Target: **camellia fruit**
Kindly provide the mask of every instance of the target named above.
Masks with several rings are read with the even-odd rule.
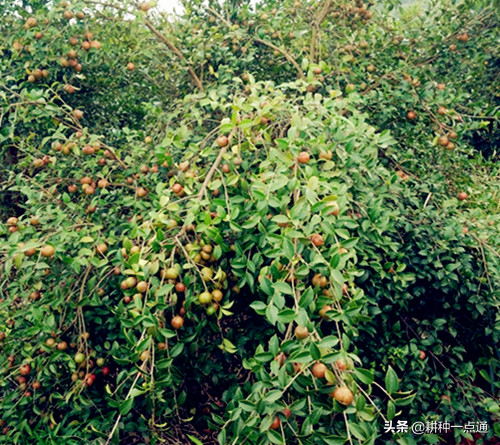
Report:
[[[103,255],[107,252],[108,248],[107,244],[103,243],[101,243],[96,246],[96,252]]]
[[[313,375],[317,378],[324,378],[324,377],[326,373],[327,369],[326,365],[320,362],[316,363],[315,363],[312,369]]]
[[[224,135],[222,135],[218,137],[216,143],[217,141],[218,146],[222,148],[228,145],[229,141],[228,137]]]
[[[207,304],[211,302],[212,300],[212,294],[209,292],[202,292],[198,297],[198,301],[202,304]]]
[[[19,370],[20,374],[20,375],[25,376],[30,374],[31,370],[31,366],[29,364],[25,364],[21,366]]]
[[[175,288],[176,291],[180,293],[181,293],[185,292],[186,288],[185,284],[180,282],[178,283],[176,283]]]
[[[311,241],[315,247],[320,247],[324,245],[324,240],[322,235],[318,234],[315,234],[311,236]]]
[[[448,137],[444,136],[441,136],[438,140],[439,145],[443,146],[447,146],[448,145],[450,141],[449,141]]]
[[[460,192],[458,195],[458,199],[460,200],[464,200],[468,198],[468,194],[465,192]]]
[[[183,326],[184,322],[184,318],[178,315],[176,316],[174,316],[171,321],[171,325],[175,330],[179,329]]]
[[[296,338],[301,340],[307,338],[309,334],[308,328],[307,327],[297,326],[295,329],[295,336]]]
[[[128,71],[132,71],[135,70],[135,64],[131,62],[130,61],[127,65],[127,69]]]
[[[171,279],[176,280],[179,275],[179,273],[177,269],[172,267],[162,271],[162,277],[166,279]]]
[[[408,110],[407,117],[410,120],[414,120],[416,118],[416,114],[415,111],[411,111],[413,110],[409,111]]]
[[[303,150],[300,154],[299,152],[298,159],[297,157],[298,162],[304,164],[309,162],[310,158],[310,156],[308,152],[304,151]]]
[[[148,287],[148,283],[145,281],[140,281],[137,285],[136,287],[137,291],[141,293],[145,293],[147,291]]]
[[[270,427],[270,429],[274,430],[279,428],[281,423],[278,417],[279,416],[275,416],[275,417]]]
[[[420,360],[424,360],[426,358],[426,354],[425,351],[421,351],[423,350],[419,351],[419,358]]]
[[[74,359],[75,363],[80,364],[84,362],[85,360],[85,355],[83,353],[79,352],[76,355],[75,353]]]
[[[324,319],[328,319],[328,312],[334,309],[333,308],[331,305],[325,305],[319,312],[320,316]]]
[[[350,405],[353,401],[354,397],[352,391],[348,388],[345,386],[341,386],[343,387],[338,387],[329,395],[332,397],[338,402],[346,406]]]
[[[49,245],[47,245],[41,248],[40,252],[43,257],[51,257],[54,255],[55,251],[54,247]]]

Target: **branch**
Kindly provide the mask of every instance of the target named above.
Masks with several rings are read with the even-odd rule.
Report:
[[[253,37],[253,40],[258,43],[265,45],[274,50],[280,53],[295,67],[298,72],[299,76],[302,80],[306,80],[305,76],[300,66],[294,58],[285,50],[271,43],[256,37]],[[228,28],[232,28],[232,24],[215,10],[211,7],[207,7],[207,10],[211,12],[211,13],[219,18]]]
[[[331,5],[331,0],[327,0],[324,4],[322,8],[318,12],[318,13],[314,19],[313,26],[311,41],[310,46],[310,56],[309,54],[310,64],[315,62],[316,49],[318,32],[322,22],[326,17],[330,9]]]
[[[149,20],[145,19],[144,22],[147,27],[156,35],[158,39],[164,43],[177,57],[187,65],[187,68],[194,82],[199,89],[203,92],[203,85],[201,81],[193,69],[188,63],[185,57],[175,45],[168,39],[156,29],[156,28]]]
[[[259,38],[254,38],[255,42],[263,44],[279,52],[295,67],[298,72],[299,76],[302,80],[306,80],[306,78],[302,70],[296,60],[286,51],[270,42],[265,41]]]

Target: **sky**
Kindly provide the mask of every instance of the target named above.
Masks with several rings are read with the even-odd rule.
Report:
[[[179,1],[177,0],[157,0],[158,5],[159,9],[169,12],[173,12],[174,8],[178,8],[176,9],[179,10]]]

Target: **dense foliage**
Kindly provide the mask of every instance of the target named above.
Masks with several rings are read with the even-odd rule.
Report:
[[[160,13],[149,3],[92,0],[54,3],[43,0],[2,4],[0,55],[0,403],[1,443],[79,444],[84,443],[357,444],[472,443],[499,437],[500,346],[500,223],[498,10],[488,1],[438,0],[402,7],[394,0],[373,7],[358,1],[261,1],[254,10],[247,1],[207,2],[184,0],[185,13],[175,17]],[[445,434],[384,433],[384,422],[409,421],[488,422],[489,432],[476,436],[457,428]]]

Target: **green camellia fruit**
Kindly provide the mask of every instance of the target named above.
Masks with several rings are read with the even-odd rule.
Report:
[[[211,302],[212,300],[212,294],[209,292],[202,292],[198,297],[199,302],[202,304],[207,304]]]
[[[80,364],[84,362],[85,360],[85,355],[82,353],[80,352],[76,354],[75,355],[74,359],[75,363]]]

